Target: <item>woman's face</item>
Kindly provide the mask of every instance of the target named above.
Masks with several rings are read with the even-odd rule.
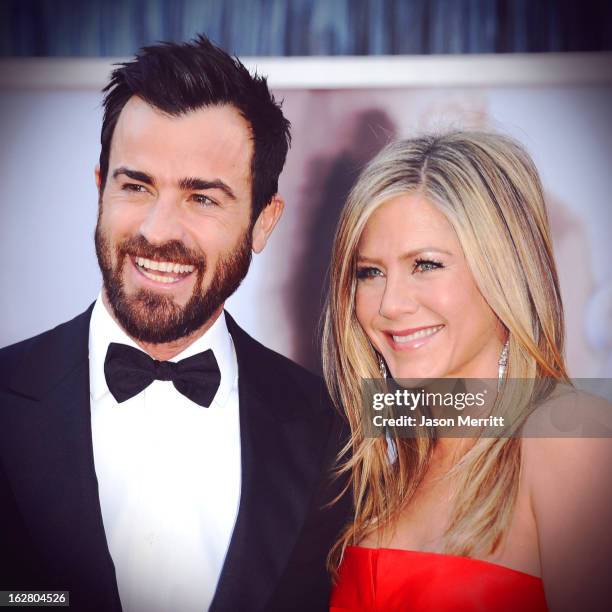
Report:
[[[406,194],[391,199],[376,210],[367,223],[358,247],[356,313],[359,322],[373,344],[383,356],[394,378],[496,378],[498,358],[502,347],[502,327],[477,288],[454,230],[448,220],[435,206],[416,194]]]

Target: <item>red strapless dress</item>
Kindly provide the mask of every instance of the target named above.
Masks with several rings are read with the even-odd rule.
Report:
[[[357,612],[397,612],[401,611],[464,612],[545,612],[547,608],[541,578],[488,562],[444,554],[390,549],[375,549],[360,547],[347,547],[339,572],[338,582],[332,591],[330,612],[352,611]]]

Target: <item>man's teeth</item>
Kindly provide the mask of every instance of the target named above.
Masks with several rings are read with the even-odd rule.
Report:
[[[140,257],[136,257],[136,263],[142,268],[166,272],[178,273],[182,274],[191,272],[195,269],[193,265],[188,265],[171,262],[160,262]],[[150,278],[154,275],[146,275]]]
[[[393,340],[397,343],[404,343],[420,338],[426,337],[432,335],[436,333],[444,327],[444,325],[436,326],[420,330],[408,335],[401,336],[393,335]]]
[[[142,268],[141,273],[148,278],[155,281],[165,283],[172,283],[176,282],[181,279],[177,277],[169,276],[162,276],[151,273]]]

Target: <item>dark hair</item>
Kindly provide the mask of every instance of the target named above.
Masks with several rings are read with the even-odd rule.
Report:
[[[235,107],[250,125],[254,149],[251,162],[252,200],[251,218],[253,222],[278,190],[278,178],[283,168],[290,143],[290,123],[283,115],[281,108],[269,91],[265,77],[250,74],[243,64],[212,43],[203,35],[198,35],[196,39],[188,43],[162,43],[142,48],[133,61],[120,64],[112,73],[110,81],[104,89],[104,114],[101,134],[100,173],[102,191],[107,179],[111,141],[118,118],[124,106],[132,96],[137,95],[149,104],[171,115],[176,116],[208,106],[229,104]]]

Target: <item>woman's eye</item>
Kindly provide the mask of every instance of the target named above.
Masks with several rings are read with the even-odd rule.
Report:
[[[417,259],[414,264],[413,272],[421,273],[439,269],[444,267],[442,263],[432,260],[421,259]]]
[[[373,278],[378,276],[382,276],[382,272],[378,269],[373,267],[359,267],[356,274],[358,280],[363,280]]]
[[[209,197],[205,195],[199,194],[192,194],[192,200],[202,206],[217,206],[217,202],[216,202]]]

